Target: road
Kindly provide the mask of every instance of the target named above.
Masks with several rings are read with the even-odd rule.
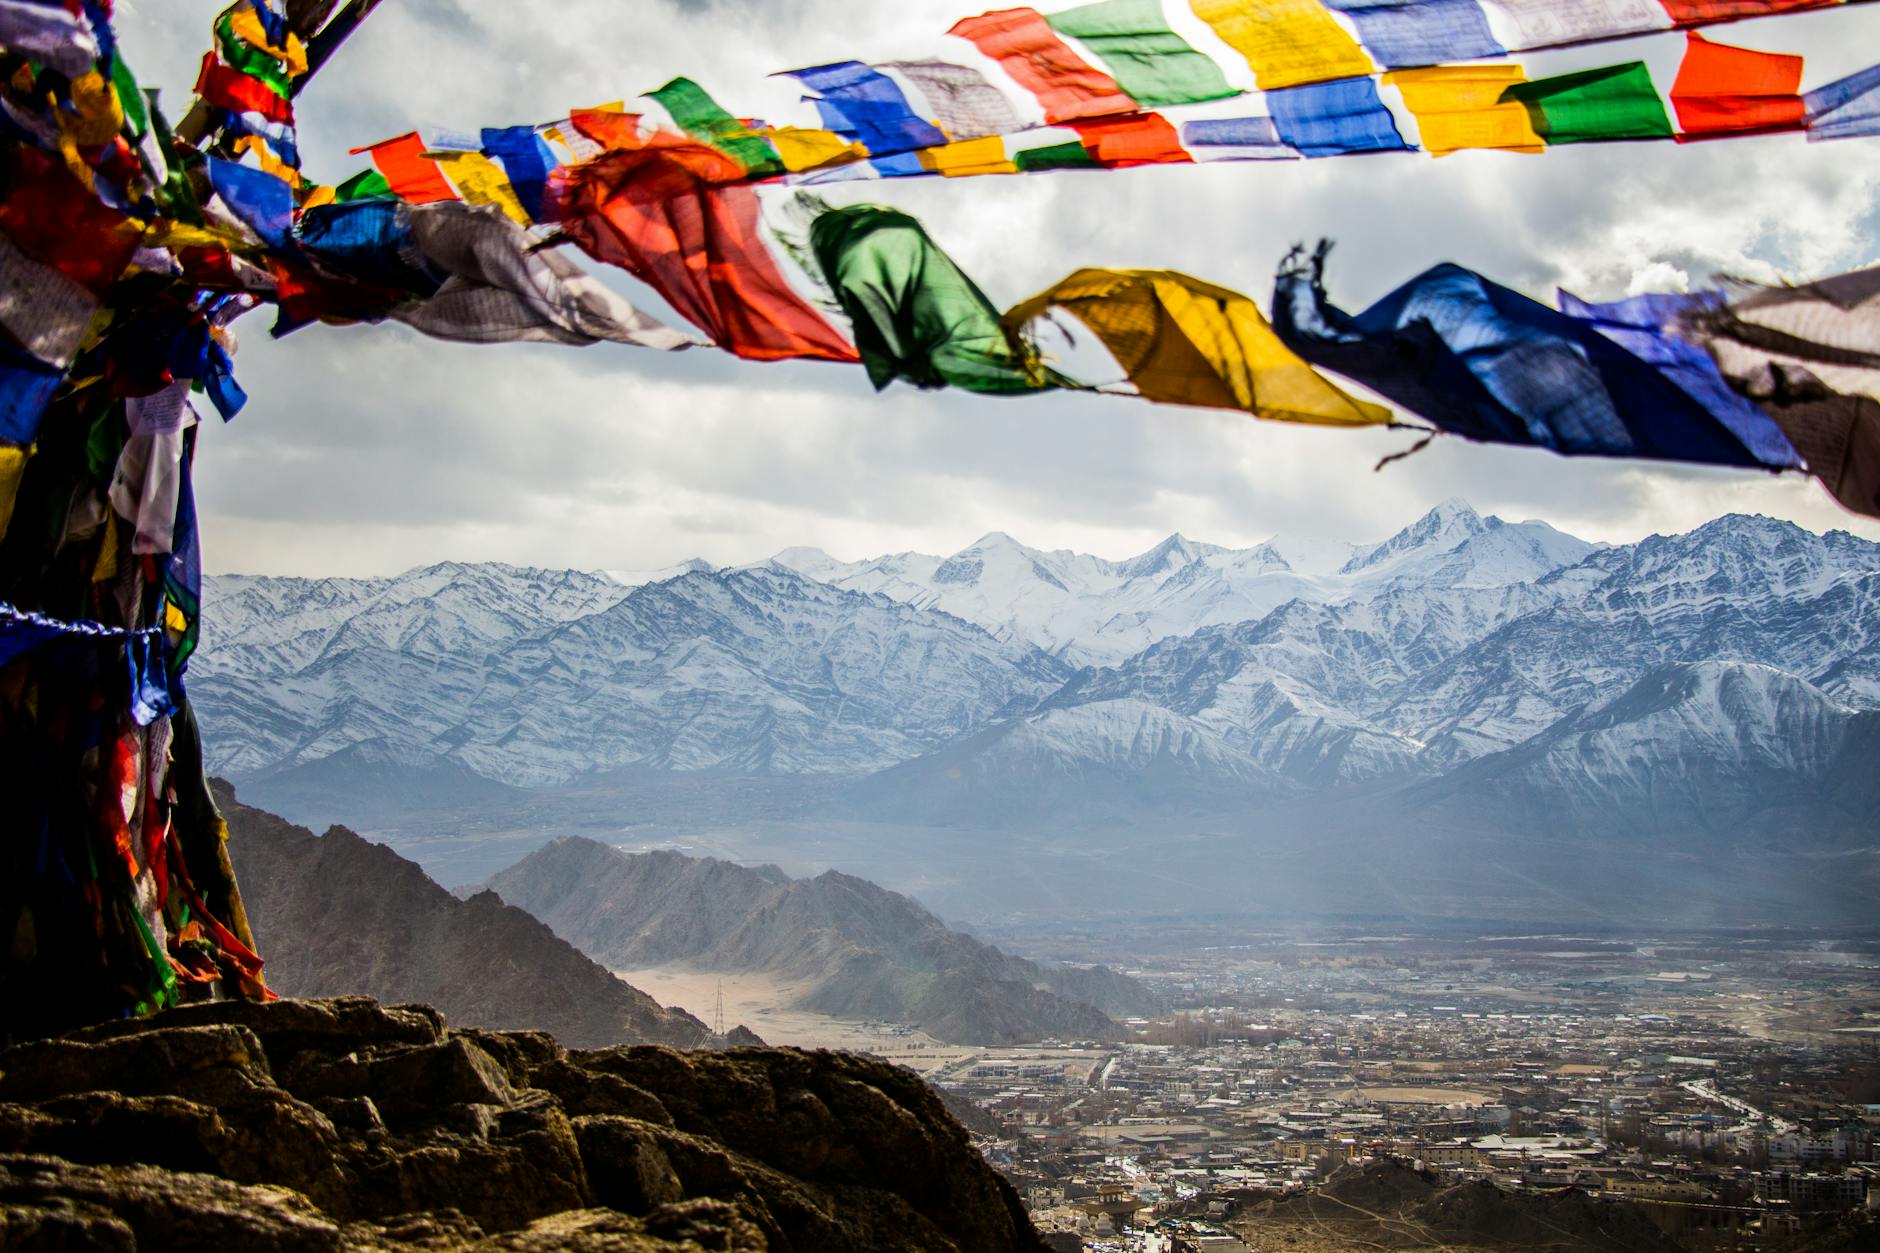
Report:
[[[1685,1081],[1678,1086],[1703,1099],[1724,1105],[1754,1119],[1767,1122],[1775,1134],[1793,1134],[1800,1130],[1799,1124],[1768,1114],[1745,1101],[1719,1092],[1714,1086],[1714,1081],[1705,1079]]]

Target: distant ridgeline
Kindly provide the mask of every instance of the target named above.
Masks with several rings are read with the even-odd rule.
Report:
[[[1236,551],[1174,538],[1129,562],[1036,551],[996,534],[947,559],[908,553],[850,564],[798,549],[751,568],[687,571],[635,586],[604,575],[451,564],[378,580],[211,577],[204,596],[217,647],[198,662],[197,695],[216,767],[283,812],[398,831],[427,811],[476,812],[479,829],[583,830],[602,808],[661,832],[766,819],[1016,831],[1094,830],[1271,818],[1265,827],[1613,839],[1630,848],[1770,839],[1795,859],[1871,844],[1875,828],[1873,753],[1880,680],[1880,545],[1761,518],[1729,516],[1688,533],[1613,547],[1591,545],[1536,522],[1506,523],[1451,501],[1379,545],[1273,542]],[[493,855],[440,873],[448,883],[483,878],[527,849]],[[1556,844],[1501,845],[1506,858]]]

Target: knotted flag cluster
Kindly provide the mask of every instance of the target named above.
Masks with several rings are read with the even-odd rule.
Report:
[[[194,995],[267,995],[208,789],[183,680],[197,640],[201,564],[191,475],[203,404],[232,420],[247,399],[232,375],[233,319],[269,304],[277,337],[309,323],[398,321],[442,340],[719,348],[751,361],[809,359],[863,365],[871,382],[1011,395],[1078,389],[1340,428],[1391,425],[1558,452],[1814,473],[1847,508],[1880,517],[1880,270],[1789,288],[1735,284],[1600,304],[1562,293],[1548,306],[1452,264],[1428,269],[1367,309],[1348,313],[1330,295],[1326,246],[1293,254],[1277,274],[1268,317],[1250,296],[1176,271],[1085,267],[1002,311],[911,215],[880,205],[827,206],[815,189],[832,182],[1471,150],[1536,153],[1567,143],[1705,140],[1792,131],[1818,142],[1880,135],[1880,68],[1809,88],[1802,59],[1734,47],[1697,28],[1836,3],[1832,0],[1103,0],[1054,13],[1009,8],[956,22],[943,49],[874,64],[845,60],[785,72],[806,94],[800,120],[740,117],[687,77],[626,103],[574,110],[547,124],[403,135],[351,150],[370,167],[326,185],[303,165],[294,98],[374,0],[235,0],[215,21],[189,110],[174,128],[119,54],[108,0],[0,0],[0,766],[20,803],[0,888],[9,1002],[49,1008],[25,1030],[156,1008]],[[1663,95],[1642,61],[1532,79],[1512,53],[1662,31],[1686,44],[1677,78]],[[1046,351],[1048,323],[1072,321],[1106,350],[1115,375],[1084,378]],[[663,326],[573,260],[574,253],[628,272],[693,328]]]

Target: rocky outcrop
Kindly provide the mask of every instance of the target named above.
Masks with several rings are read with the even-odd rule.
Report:
[[[238,801],[231,786],[217,779],[213,789],[231,829],[229,848],[255,927],[270,986],[285,995],[311,997],[361,993],[389,1002],[419,1002],[436,1006],[454,1022],[491,1029],[542,1030],[571,1045],[595,1048],[620,1043],[658,1043],[691,1048],[710,1042],[710,1028],[682,1010],[666,1008],[595,963],[530,915],[485,892],[460,901],[409,860],[340,826],[321,836]]]
[[[570,1052],[543,1033],[452,1030],[434,1009],[349,999],[201,1004],[0,1051],[0,1249],[234,1248],[268,1250],[448,1249],[873,1253],[880,1250],[1032,1251],[1041,1248],[1012,1190],[988,1168],[934,1094],[913,1073],[849,1054],[762,1049],[683,1053],[652,1045]]]

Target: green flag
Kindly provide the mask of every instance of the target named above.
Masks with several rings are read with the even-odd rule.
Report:
[[[760,177],[782,173],[784,167],[769,139],[747,133],[744,124],[730,114],[696,83],[684,77],[679,77],[647,95],[659,102],[684,131],[722,151],[743,166],[748,174]]]
[[[1018,151],[1011,159],[1021,171],[1026,173],[1065,169],[1100,168],[1101,164],[1080,141],[1069,141],[1063,143]]]
[[[1048,16],[1046,20],[1056,32],[1078,38],[1103,62],[1125,92],[1144,107],[1189,104],[1240,95],[1227,81],[1218,66],[1167,26],[1159,0],[1101,0]]]
[[[1501,93],[1500,102],[1518,101],[1527,108],[1533,128],[1548,144],[1672,138],[1674,132],[1662,101],[1644,62],[1632,62],[1512,85]]]
[[[924,388],[953,386],[977,392],[1000,393],[1031,391],[1050,384],[1033,373],[1002,330],[999,314],[975,284],[929,239],[915,218],[882,206],[860,205],[824,211],[810,225],[810,247],[827,281],[853,325],[853,338],[876,389],[883,389],[898,376]]]

